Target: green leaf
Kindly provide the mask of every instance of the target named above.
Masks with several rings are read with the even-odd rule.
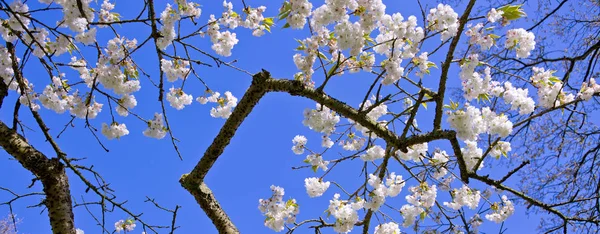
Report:
[[[291,3],[287,1],[285,2],[284,2],[282,6],[279,10],[278,19],[281,20],[287,18],[288,16],[291,12]]]
[[[290,26],[290,24],[286,22],[286,24],[282,27],[283,29],[291,27]]]
[[[420,219],[423,220],[424,220],[427,214],[425,213],[427,212],[422,212],[420,215]]]
[[[425,102],[421,102],[421,104],[427,111],[427,103]]]
[[[335,72],[336,71],[338,66],[336,62],[336,64],[330,68],[327,74],[327,77],[331,77]]]
[[[562,82],[558,77],[554,76],[553,76],[549,78],[549,82],[550,81],[553,83],[561,82],[562,84]]]
[[[318,166],[314,165],[312,166],[311,167],[311,168],[313,172],[317,172]]]
[[[306,48],[306,47],[303,41],[301,40],[295,39],[300,45],[295,49],[298,50],[305,50]]]
[[[429,61],[427,64],[427,67],[430,68],[432,67],[437,69],[438,68],[436,64],[433,62]]]
[[[368,33],[365,33],[363,36],[363,37],[365,40],[365,45],[368,46],[370,44],[375,44],[375,42],[370,36]]]
[[[489,102],[490,100],[488,95],[486,94],[481,94],[479,95],[478,96],[478,101],[481,100],[487,101]]]
[[[310,160],[308,159],[303,160],[304,163],[306,163],[310,164]]]
[[[318,57],[320,57],[320,58],[325,60],[328,61],[329,61],[325,54],[323,54],[320,50],[318,53]]]
[[[520,5],[507,5],[500,8],[497,10],[500,10],[504,12],[502,16],[505,19],[508,21],[515,20],[520,18],[526,16],[526,13],[521,8],[522,4],[518,4]]]
[[[264,18],[263,22],[265,25],[269,25],[270,26],[274,25],[274,21],[273,17],[267,17],[269,18]]]
[[[497,39],[501,37],[495,34],[489,34],[488,36],[494,39]]]

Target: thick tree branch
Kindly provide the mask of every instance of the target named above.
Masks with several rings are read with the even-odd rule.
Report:
[[[306,86],[300,81],[271,78],[269,72],[263,71],[253,76],[253,82],[242,98],[198,163],[190,173],[182,176],[180,183],[186,190],[192,194],[218,230],[222,233],[239,233],[230,219],[222,209],[212,194],[210,190],[204,183],[204,178],[230,141],[241,124],[261,98],[268,92],[284,92],[294,96],[300,96],[308,98],[329,108],[339,114],[367,128],[386,141],[388,145],[405,152],[409,146],[441,139],[446,139],[451,142],[458,160],[462,180],[468,183],[467,170],[456,137],[456,132],[449,130],[438,130],[425,134],[414,135],[402,140],[393,132],[367,118],[366,114],[322,92]]]
[[[42,153],[33,147],[21,136],[2,122],[0,122],[0,146],[8,153],[18,160],[22,166],[33,173],[41,180],[46,198],[44,203],[48,210],[48,214],[53,233],[58,234],[75,234],[74,221],[74,216],[72,210],[72,204],[68,179],[63,165],[58,158],[49,159]]]

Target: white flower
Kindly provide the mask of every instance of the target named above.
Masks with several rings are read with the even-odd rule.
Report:
[[[286,202],[283,201],[283,197],[285,193],[283,188],[273,185],[270,187],[273,193],[269,199],[259,199],[259,209],[263,215],[267,217],[264,222],[264,225],[277,232],[282,231],[285,223],[294,223],[297,215],[299,212],[299,206],[296,202],[295,199],[291,199]]]
[[[167,80],[170,82],[174,82],[178,79],[180,78],[184,80],[185,80],[188,75],[190,71],[189,65],[189,61],[183,60],[173,60],[173,61],[165,59],[161,59],[161,68],[163,72],[167,75]]]
[[[494,8],[493,8],[488,12],[487,17],[487,19],[489,22],[494,23],[502,18],[502,16],[504,13],[503,11],[499,10],[498,11]]]
[[[510,150],[511,152],[511,144],[508,142],[500,141],[491,149],[490,154],[491,155],[497,158],[498,158],[502,155],[506,155]]]
[[[120,100],[119,98],[118,106],[117,104],[116,110],[119,115],[124,117],[128,116],[129,112],[128,110],[132,109],[133,108],[137,105],[137,101],[133,95],[124,95]]]
[[[401,207],[400,212],[404,220],[403,225],[404,227],[408,227],[414,223],[416,219],[416,217],[422,215],[420,214],[426,211],[422,208],[418,206],[415,206],[407,204]]]
[[[433,155],[432,159],[430,160],[431,164],[435,166],[435,171],[433,176],[435,179],[439,179],[447,174],[446,164],[449,160],[449,156],[447,155],[446,151],[436,151]]]
[[[434,29],[433,30],[441,32],[441,40],[443,41],[447,39],[456,35],[458,30],[458,15],[449,5],[441,4],[441,3],[435,8],[431,9],[427,17],[427,20],[430,28]]]
[[[507,104],[510,103],[511,107],[511,111],[519,108],[519,114],[524,115],[529,114],[533,112],[535,107],[535,104],[532,98],[528,97],[528,89],[520,89],[514,88],[510,82],[504,82],[504,88],[505,90],[502,96]]]
[[[122,231],[130,232],[133,231],[136,226],[135,221],[132,219],[128,219],[126,220],[120,220],[115,223],[115,230],[120,233]]]
[[[320,168],[324,171],[325,171],[329,168],[327,166],[329,163],[329,161],[327,161],[323,160],[322,156],[318,154],[309,154],[304,161],[305,162],[311,165],[314,172],[315,170],[315,173],[317,169]]]
[[[388,223],[381,224],[375,227],[375,231],[374,234],[400,234],[401,232],[397,223],[390,222]]]
[[[317,197],[322,196],[325,191],[329,188],[330,184],[330,182],[324,182],[320,180],[321,179],[314,177],[310,177],[312,178],[307,178],[303,181],[305,181],[305,187],[308,194],[311,198],[313,197]]]
[[[432,207],[435,202],[437,194],[437,190],[436,185],[429,186],[425,181],[418,186],[414,186],[409,188],[412,194],[405,196],[406,200],[411,204],[417,206],[421,206],[427,208]]]
[[[508,31],[506,35],[507,37],[505,43],[505,48],[510,49],[516,49],[517,54],[516,58],[525,58],[529,56],[531,51],[535,48],[536,43],[535,42],[535,37],[533,33],[529,32],[521,28],[516,29],[512,29]]]
[[[388,187],[387,191],[387,195],[391,197],[393,197],[397,196],[405,185],[405,181],[404,181],[402,176],[400,175],[396,175],[393,171],[388,177],[385,182],[385,185]]]
[[[129,134],[129,132],[126,127],[127,126],[123,123],[119,124],[119,123],[114,122],[109,126],[105,123],[102,124],[102,134],[106,136],[109,140],[111,140],[115,138],[119,139],[121,137]]]
[[[564,104],[573,101],[575,98],[574,94],[566,93],[562,90],[563,83],[556,77],[552,75],[555,71],[550,70],[546,70],[543,68],[533,67],[534,74],[531,78],[532,84],[538,88],[538,102],[541,106],[546,108],[550,108]]]
[[[186,105],[190,105],[191,104],[193,99],[192,95],[186,94],[183,90],[179,88],[176,89],[172,86],[166,96],[166,98],[169,102],[171,107],[175,108],[175,109],[179,110],[183,109]]]
[[[307,142],[307,140],[305,136],[301,135],[296,135],[293,139],[292,141],[294,144],[293,148],[292,146],[292,150],[295,154],[299,155],[304,153],[304,148]]]
[[[600,93],[600,84],[597,84],[595,79],[594,78],[590,78],[589,84],[588,82],[583,82],[580,90],[577,96],[578,97],[586,101],[590,100],[593,95],[597,93]]]
[[[500,198],[502,198],[502,206],[501,208],[499,203],[494,203],[491,208],[492,212],[493,213],[487,214],[485,215],[486,219],[487,219],[496,223],[500,223],[503,222],[510,216],[514,213],[514,206],[512,202],[505,196],[507,195],[504,195]]]
[[[90,45],[96,42],[96,36],[97,28],[92,28],[86,32],[83,32],[79,34],[75,37],[76,40],[86,45]]]
[[[332,147],[334,143],[329,137],[330,136],[324,135],[322,140],[322,147],[329,148],[331,148]]]
[[[457,138],[465,140],[476,140],[479,134],[486,131],[486,124],[483,120],[481,115],[481,111],[475,107],[471,106],[465,103],[466,109],[464,110],[457,110],[454,112],[449,113],[447,120],[450,124],[451,128],[455,129],[457,132]]]
[[[227,91],[226,93],[225,91],[225,98],[221,97],[215,100],[213,100],[209,98],[208,101],[211,102],[215,102],[219,104],[220,105],[215,108],[213,107],[210,111],[210,116],[214,117],[215,118],[221,118],[225,119],[229,118],[229,117],[233,111],[233,107],[237,106],[237,98],[232,95],[231,92]],[[218,97],[218,92],[217,95],[216,97]]]
[[[377,145],[370,147],[366,152],[366,154],[361,155],[360,158],[365,161],[373,161],[377,159],[383,158],[385,155],[385,149],[378,145]]]
[[[463,206],[467,206],[471,209],[477,209],[481,196],[480,191],[478,191],[471,189],[468,186],[464,185],[459,189],[454,189],[452,193],[453,199],[452,203],[444,202],[443,204],[455,210],[459,210]]]
[[[306,109],[304,112],[304,119],[302,123],[306,126],[315,131],[326,134],[331,134],[335,130],[335,126],[340,120],[340,116],[335,113],[328,108],[317,103],[315,110]]]
[[[359,219],[357,211],[363,208],[364,204],[364,200],[359,197],[357,198],[358,200],[354,202],[351,202],[343,200],[339,200],[340,196],[339,194],[335,194],[333,200],[331,200],[328,208],[328,212],[336,219],[334,226],[334,231],[341,233],[347,233],[351,231]]]
[[[461,148],[461,152],[466,165],[468,171],[473,171],[475,166],[477,162],[482,158],[483,150],[477,147],[477,142],[468,140],[464,142],[466,143],[466,148]],[[479,167],[477,170],[483,168],[483,161],[482,161]]]
[[[161,139],[165,137],[167,133],[167,128],[164,126],[163,121],[163,115],[158,113],[155,113],[153,119],[147,122],[148,126],[148,128],[142,132],[144,133],[143,134],[148,137],[152,137],[157,139]]]
[[[426,153],[428,149],[428,143],[422,143],[420,144],[416,144],[408,147],[407,149],[407,153],[403,153],[400,149],[396,151],[396,155],[400,158],[404,160],[411,160],[415,162],[421,162],[421,160],[426,154]]]

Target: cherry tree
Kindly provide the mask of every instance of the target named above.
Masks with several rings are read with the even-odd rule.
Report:
[[[89,212],[103,232],[175,233],[180,206],[165,207],[149,195],[145,201],[173,218],[167,225],[159,225],[129,207],[102,175],[108,173],[61,149],[56,139],[79,123],[96,141],[91,143],[108,152],[105,141],[117,141],[135,134],[170,142],[175,156],[183,159],[176,130],[170,126],[190,105],[202,106],[221,128],[200,159],[180,178],[179,183],[199,205],[198,213],[208,216],[220,234],[241,232],[204,180],[239,129],[261,99],[273,93],[284,93],[313,102],[302,114],[305,131],[288,140],[291,150],[280,154],[299,155],[298,166],[291,169],[304,174],[305,194],[287,194],[284,187],[276,185],[266,188],[252,215],[264,216],[264,228],[292,233],[302,229],[318,232],[388,234],[412,231],[419,232],[477,233],[482,223],[493,223],[503,232],[503,226],[520,207],[543,215],[540,232],[598,232],[600,219],[600,132],[597,127],[599,96],[600,6],[597,1],[588,1],[585,13],[569,14],[567,0],[556,3],[539,2],[537,11],[526,2],[469,2],[447,3],[417,1],[419,15],[388,11],[383,0],[291,0],[278,2],[276,8],[262,6],[260,1],[223,2],[221,9],[206,9],[193,0],[138,1],[141,8],[130,19],[114,9],[120,1],[62,0],[0,1],[0,32],[3,43],[0,47],[0,109],[8,121],[0,121],[0,147],[33,175],[32,184],[41,183],[44,191],[21,194],[0,186],[12,198],[1,204],[12,208],[14,202],[25,197],[43,197],[41,204],[54,233],[85,233],[75,225],[75,207],[100,207],[100,215]],[[291,58],[297,69],[287,77],[272,77],[271,71],[241,67],[227,58],[252,59],[252,55],[236,55],[236,46],[244,42],[237,34],[248,33],[257,38],[290,31],[302,35]],[[252,82],[243,93],[209,88],[212,77],[201,77],[199,69],[231,69]],[[357,75],[370,81],[359,103],[347,103],[329,92],[334,81]],[[298,219],[305,206],[293,198],[302,196],[329,201],[312,219]],[[361,162],[354,183],[346,184],[330,179],[340,165]],[[79,200],[70,185],[80,181],[99,201]],[[48,119],[56,115],[71,116],[65,126],[49,126]],[[105,213],[120,212],[127,216],[120,220],[105,221]],[[13,214],[0,228],[18,229]],[[141,132],[130,131],[127,126],[140,122],[148,126]],[[158,102],[159,106],[150,114],[135,110]],[[143,51],[152,54],[154,63],[134,57]],[[27,76],[29,69],[43,70],[48,76]],[[155,98],[139,98],[141,90],[151,90]],[[129,25],[136,29],[135,37],[124,32]],[[40,150],[39,145],[49,145],[49,150]]]

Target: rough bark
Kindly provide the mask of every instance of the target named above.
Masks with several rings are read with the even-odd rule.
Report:
[[[30,145],[24,138],[12,129],[2,122],[0,122],[0,145],[4,150],[15,158],[25,168],[33,173],[43,183],[43,190],[46,196],[44,203],[48,210],[48,214],[53,233],[58,234],[75,234],[74,217],[72,210],[72,203],[68,179],[64,166],[57,157],[50,159]]]

